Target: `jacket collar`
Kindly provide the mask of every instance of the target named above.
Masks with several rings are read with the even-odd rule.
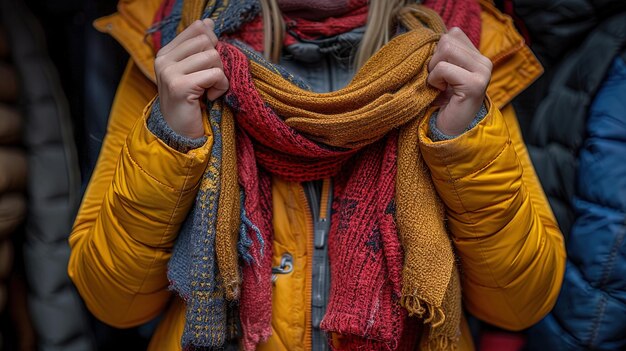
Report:
[[[481,11],[482,27],[480,50],[483,54],[492,60],[494,66],[492,76],[492,80],[487,91],[493,102],[500,108],[508,103],[542,74],[543,70],[537,59],[525,44],[523,39],[515,29],[512,20],[498,11],[489,0],[481,0],[482,13]],[[152,82],[156,82],[154,70],[154,60],[155,54],[149,35],[145,33],[152,24],[154,16],[162,0],[120,0],[117,13],[99,19],[94,22],[94,26],[100,31],[111,35],[126,49],[139,68]]]

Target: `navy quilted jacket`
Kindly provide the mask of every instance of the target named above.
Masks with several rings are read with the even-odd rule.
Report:
[[[626,24],[626,2],[622,0],[514,0],[516,12],[525,22],[532,40],[532,48],[546,68],[546,74],[514,102],[532,160],[566,239],[568,262],[561,293],[553,311],[528,332],[528,350],[572,351],[577,350],[626,350]]]
[[[561,293],[553,312],[531,330],[529,347],[534,350],[626,350],[626,62],[620,57],[616,57],[591,107],[586,124],[587,135],[579,155],[578,174],[574,204],[576,218],[567,242],[568,256],[567,268]]]

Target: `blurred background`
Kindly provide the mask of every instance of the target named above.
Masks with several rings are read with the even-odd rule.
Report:
[[[145,350],[151,332],[142,333],[140,329],[116,330],[100,323],[89,315],[67,276],[66,269],[69,253],[67,238],[82,194],[95,164],[106,127],[109,109],[128,56],[113,39],[96,31],[91,24],[94,19],[115,12],[117,1],[94,1],[72,0],[50,1],[39,0],[29,1],[2,0],[0,10],[0,173],[0,240],[0,350]]]
[[[117,0],[0,0],[0,351],[33,351],[145,350],[155,322],[134,329],[118,330],[99,323],[86,310],[65,272],[70,250],[67,241],[76,210],[95,164],[106,129],[109,110],[128,56],[122,47],[110,37],[93,29],[92,20],[115,12]],[[540,0],[495,1],[501,11],[508,14],[544,66],[545,74],[513,102],[535,166],[566,239],[570,258],[562,295],[553,312],[543,322],[527,331],[511,333],[486,325],[477,320],[471,321],[478,350],[626,350],[626,277],[620,276],[626,269],[626,111],[622,102],[626,100],[626,69],[620,70],[626,59],[626,1]],[[587,171],[597,166],[618,169],[608,172],[617,177],[609,182]],[[601,134],[602,127],[615,133]],[[585,259],[586,255],[596,255],[594,260]]]

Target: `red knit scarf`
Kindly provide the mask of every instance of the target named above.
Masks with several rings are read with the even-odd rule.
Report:
[[[248,60],[240,51],[228,45],[220,45],[220,53],[231,85],[226,97],[227,105],[236,106],[237,140],[237,154],[239,181],[246,195],[244,206],[249,219],[259,227],[266,243],[272,243],[271,175],[292,181],[302,182],[336,176],[334,194],[332,224],[329,240],[329,255],[333,277],[327,313],[322,324],[323,330],[370,339],[371,350],[398,342],[406,320],[406,312],[399,304],[402,258],[402,253],[394,219],[394,204],[397,145],[397,133],[393,132],[386,138],[361,149],[334,150],[316,143],[287,126],[263,100],[257,91],[248,70]],[[251,251],[258,265],[244,265],[243,270],[243,283],[240,303],[245,349],[251,349],[269,334],[271,303],[271,245],[266,245],[264,255],[257,255],[260,247],[252,247]],[[375,315],[366,315],[373,305],[379,306]],[[374,341],[382,341],[374,349]]]
[[[270,174],[291,181],[303,182],[336,176],[340,171],[340,176],[335,178],[332,224],[329,240],[329,259],[331,263],[331,286],[327,311],[321,326],[324,330],[350,336],[341,343],[345,349],[362,348],[365,344],[367,350],[403,349],[406,345],[414,345],[418,333],[407,332],[405,325],[409,320],[406,311],[398,304],[403,259],[394,219],[394,183],[396,174],[397,134],[393,132],[385,139],[359,150],[338,151],[324,147],[291,129],[264,102],[255,89],[253,80],[247,72],[247,62],[243,58],[235,59],[236,53],[221,50],[224,66],[231,84],[228,96],[237,101],[238,111],[236,120],[239,127],[237,133],[239,180],[246,194],[245,208],[253,223],[257,223],[262,233],[269,233],[264,242],[272,242],[272,208]],[[243,284],[240,304],[245,345],[250,349],[270,334],[271,308],[271,254],[266,252],[258,266],[246,265],[243,269]],[[448,27],[460,26],[475,45],[479,44],[481,25],[479,4],[471,0],[429,0],[424,3],[439,12]],[[285,18],[286,22],[300,37],[309,38],[339,34],[364,25],[367,14],[362,5],[340,18],[329,18],[321,22]],[[243,27],[240,37],[258,51],[262,51],[262,23],[259,19]],[[372,305],[378,306],[376,315],[366,315]],[[296,38],[288,35],[285,40],[286,46]]]
[[[329,37],[348,32],[359,27],[365,26],[368,14],[367,0],[356,0],[347,2],[348,10],[339,17],[329,17],[318,20],[313,20],[300,17],[296,13],[292,14],[283,14],[283,18],[286,28],[286,34],[284,38],[284,45],[288,46],[295,43],[300,39],[308,40]],[[243,25],[240,31],[232,37],[242,40],[259,52],[263,51],[263,25],[262,18],[260,16],[254,20]]]
[[[481,31],[480,6],[477,1],[473,0],[425,0],[424,5],[436,11],[441,17],[448,28],[457,27],[461,28],[477,49],[479,47]]]
[[[368,13],[367,0],[354,0],[347,3],[348,10],[339,17],[330,17],[319,20],[312,20],[303,18],[296,15],[289,16],[283,13],[283,19],[285,23],[287,32],[283,42],[285,46],[296,43],[299,38],[307,40],[329,37],[347,32],[353,29],[366,25]],[[425,0],[424,5],[431,8],[439,13],[448,28],[459,27],[466,33],[474,45],[478,48],[480,37],[481,27],[480,14],[480,7],[476,1],[463,0],[459,1],[449,0]],[[242,40],[260,53],[263,49],[263,25],[261,16],[254,20],[243,25],[240,31],[232,37]]]

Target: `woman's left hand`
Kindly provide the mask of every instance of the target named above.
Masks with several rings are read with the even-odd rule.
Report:
[[[437,128],[446,135],[459,135],[463,133],[475,117],[485,99],[485,93],[491,77],[492,67],[491,61],[480,53],[461,29],[454,27],[441,37],[428,66],[429,72],[428,83],[442,92],[435,102],[440,108],[436,123]]]

